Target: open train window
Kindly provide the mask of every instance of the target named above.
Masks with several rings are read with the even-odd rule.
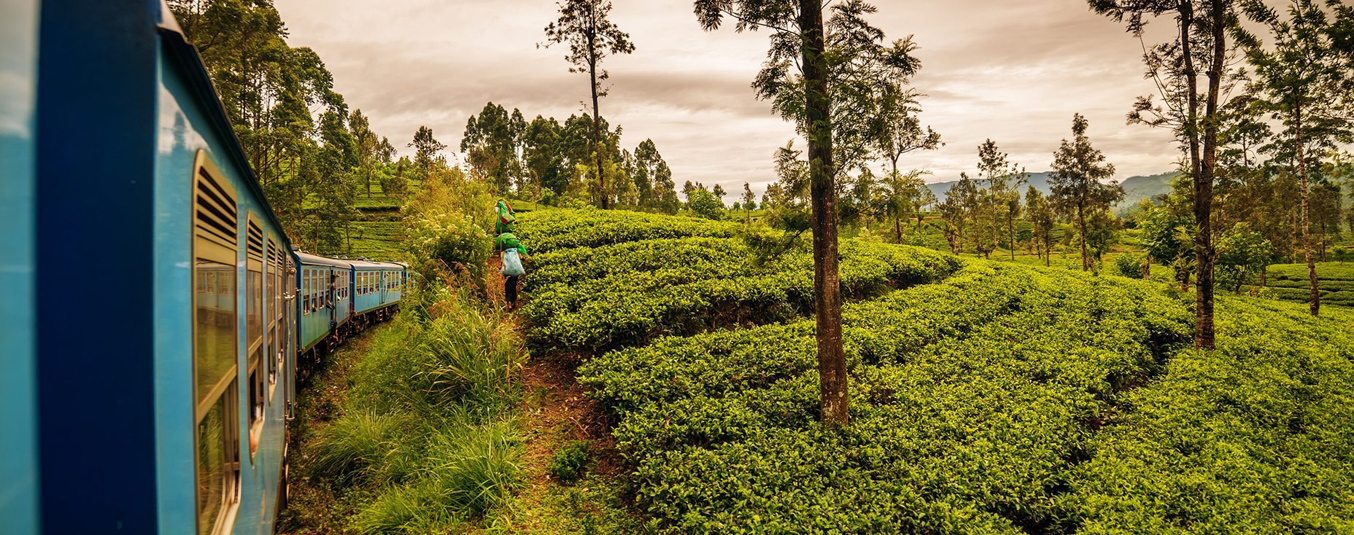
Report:
[[[235,189],[200,150],[194,165],[193,279],[199,290],[194,296],[193,329],[193,381],[196,515],[197,533],[204,535],[230,532],[240,499],[240,475],[238,399],[237,342],[237,298],[238,218]]]
[[[268,286],[268,291],[264,294],[267,305],[264,310],[265,326],[268,331],[268,352],[264,356],[264,360],[268,360],[268,398],[272,401],[272,393],[278,384],[278,298],[280,294],[278,288],[283,286],[279,284],[278,273],[278,243],[269,235],[268,240],[268,254],[265,258],[265,263],[264,267],[267,274],[264,279]]]
[[[266,351],[263,342],[263,280],[264,246],[263,232],[255,216],[251,214],[247,217],[246,232],[246,263],[247,331],[249,395],[249,417],[250,451],[251,459],[257,451],[264,418],[264,398],[266,375],[265,355]]]

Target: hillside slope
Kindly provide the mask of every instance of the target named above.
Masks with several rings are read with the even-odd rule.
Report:
[[[816,422],[817,378],[813,322],[791,292],[764,292],[777,277],[795,277],[802,259],[765,273],[750,271],[727,225],[622,212],[542,212],[521,218],[521,233],[528,242],[551,243],[527,296],[538,310],[595,310],[561,324],[571,313],[530,315],[529,336],[541,348],[585,357],[578,379],[615,419],[614,438],[640,513],[662,532],[874,532],[937,533],[1354,532],[1354,341],[1354,314],[1339,309],[1314,319],[1296,305],[1248,298],[1220,298],[1218,305],[1219,348],[1207,353],[1189,348],[1192,315],[1187,304],[1147,282],[955,257],[925,250],[865,242],[843,242],[843,273],[859,268],[866,289],[844,308],[845,342],[851,372],[852,424],[837,431]],[[718,300],[701,291],[663,291],[664,282],[630,292],[626,286],[667,277],[720,290]],[[627,333],[599,344],[589,333]]]

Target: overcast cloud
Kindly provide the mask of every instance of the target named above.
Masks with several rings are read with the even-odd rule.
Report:
[[[1119,170],[1117,179],[1172,170],[1176,154],[1168,131],[1125,124],[1124,116],[1135,97],[1153,90],[1142,78],[1141,45],[1119,25],[1088,10],[1085,0],[875,0],[879,12],[871,20],[892,39],[914,34],[923,68],[913,83],[924,94],[922,120],[942,134],[945,148],[904,158],[906,168],[932,170],[932,181],[950,180],[976,166],[976,146],[989,137],[1031,172],[1047,170],[1060,140],[1070,135],[1071,116],[1078,111],[1089,118],[1091,140]],[[441,141],[456,149],[467,119],[491,101],[526,114],[563,117],[584,111],[582,101],[588,98],[586,76],[569,73],[562,48],[538,48],[544,26],[556,18],[556,3],[544,0],[274,0],[290,29],[290,44],[315,48],[334,74],[336,88],[403,152],[417,126],[428,125]],[[612,92],[600,105],[609,122],[623,126],[623,145],[630,148],[652,137],[679,182],[693,180],[735,191],[749,181],[759,193],[773,177],[771,159],[775,149],[795,137],[791,126],[771,113],[769,103],[756,100],[749,85],[766,53],[766,33],[702,32],[694,16],[690,0],[616,0],[612,18],[636,43],[635,54],[607,59]]]

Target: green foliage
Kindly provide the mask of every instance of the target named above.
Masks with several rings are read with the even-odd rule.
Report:
[[[520,214],[518,220],[518,235],[534,254],[538,255],[558,249],[581,247],[595,247],[622,242],[648,239],[694,237],[733,237],[738,231],[738,225],[684,217],[673,217],[635,212],[584,210],[554,210]]]
[[[1333,317],[1312,318],[1300,306],[1253,300],[1223,299],[1218,317],[1217,351],[1186,350],[1175,355],[1158,381],[1131,394],[1129,401],[1135,412],[1094,440],[1091,460],[1078,469],[1074,483],[1083,533],[1251,532],[1256,533],[1344,533],[1354,529],[1354,473],[1348,468],[1354,459],[1354,444],[1348,440],[1354,415],[1354,316],[1336,311]]]
[[[1125,253],[1117,256],[1114,263],[1117,274],[1124,277],[1134,279],[1142,279],[1144,276],[1144,256],[1130,253]]]
[[[340,417],[319,431],[310,451],[312,475],[349,487],[348,494],[357,500],[353,528],[362,533],[426,533],[461,529],[500,505],[522,482],[518,461],[521,441],[519,426],[511,417],[521,392],[512,375],[521,362],[522,343],[499,318],[481,310],[462,294],[420,288],[405,306],[415,313],[401,315],[375,342],[369,354],[354,367]],[[431,308],[422,307],[423,302],[437,303]]]
[[[813,321],[658,340],[650,346],[604,354],[580,367],[580,381],[621,420],[614,432],[622,455],[632,464],[640,506],[667,531],[791,531],[1020,532],[1020,526],[1064,524],[1068,511],[1056,490],[1070,478],[1076,455],[1090,439],[1093,422],[1111,412],[1125,388],[1150,376],[1169,348],[1185,341],[1190,325],[1186,311],[1142,283],[1113,282],[1065,272],[974,262],[943,281],[900,290],[877,300],[849,305],[844,314],[845,342],[852,375],[853,424],[834,432],[816,422],[817,380]]]
[[[1225,288],[1230,288],[1239,293],[1243,285],[1250,284],[1267,268],[1275,254],[1274,248],[1260,233],[1252,231],[1247,223],[1238,223],[1232,228],[1227,230],[1217,242],[1218,259],[1216,264],[1218,284]]]
[[[591,449],[587,441],[572,441],[561,446],[552,459],[547,470],[549,474],[557,480],[564,483],[572,483],[583,477],[584,473],[591,462]]]
[[[694,191],[688,198],[688,205],[693,212],[698,215],[707,219],[718,221],[723,219],[725,207],[715,195],[702,187]]]
[[[1322,304],[1349,307],[1354,307],[1354,264],[1327,263],[1316,264]],[[1267,283],[1271,290],[1269,295],[1280,300],[1299,303],[1306,303],[1310,301],[1309,276],[1306,264],[1283,264],[1269,266]]]
[[[539,346],[562,350],[593,351],[639,343],[663,333],[691,333],[724,325],[754,324],[791,318],[812,310],[812,257],[806,252],[789,252],[759,266],[749,261],[753,253],[741,239],[693,237],[635,240],[589,248],[564,249],[536,255],[528,289],[531,297],[522,312],[532,325],[531,340]],[[890,244],[847,241],[840,246],[842,294],[851,299],[880,295],[891,288],[937,280],[958,267],[954,258],[927,250]],[[626,221],[629,216],[607,212],[595,216],[601,220]],[[528,221],[521,222],[524,233],[532,229]]]

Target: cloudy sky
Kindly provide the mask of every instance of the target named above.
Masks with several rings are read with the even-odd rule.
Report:
[[[912,82],[924,94],[922,119],[943,135],[944,149],[907,157],[903,166],[934,171],[931,181],[951,180],[976,166],[976,147],[989,137],[1031,172],[1047,170],[1059,141],[1069,135],[1073,112],[1088,116],[1092,140],[1118,169],[1118,178],[1169,171],[1176,156],[1168,131],[1125,125],[1124,116],[1134,98],[1153,89],[1142,77],[1141,45],[1118,24],[1088,11],[1085,0],[874,0],[879,12],[871,20],[892,39],[914,34],[923,68]],[[544,26],[557,17],[553,0],[274,0],[290,29],[290,44],[315,48],[335,75],[336,89],[371,118],[373,127],[402,149],[419,125],[431,126],[439,139],[455,149],[468,118],[490,101],[534,115],[562,117],[582,112],[588,95],[586,76],[569,73],[562,48],[538,48]],[[702,32],[688,0],[616,0],[612,19],[632,36],[635,54],[608,59],[612,93],[602,101],[603,116],[624,128],[623,144],[630,148],[652,137],[679,182],[691,180],[735,190],[746,180],[757,190],[773,179],[771,160],[774,150],[794,137],[792,127],[771,113],[769,104],[756,100],[749,84],[766,54],[766,33]]]

